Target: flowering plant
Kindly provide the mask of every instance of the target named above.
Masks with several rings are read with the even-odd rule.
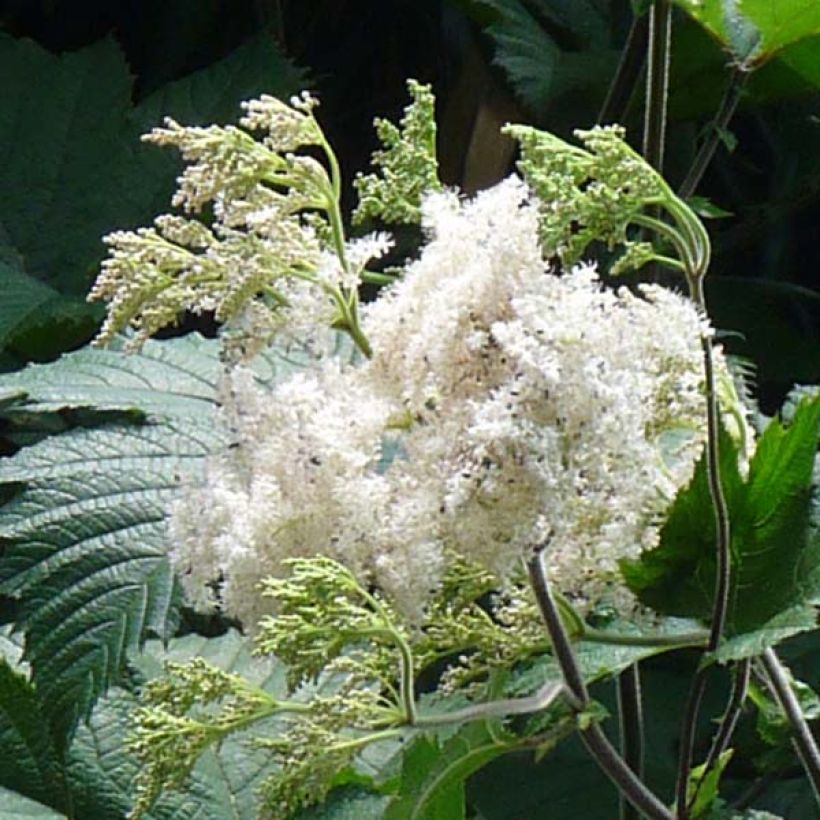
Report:
[[[770,427],[755,447],[750,417],[706,315],[703,287],[710,242],[700,220],[613,126],[579,133],[580,147],[526,126],[507,127],[522,149],[518,173],[470,199],[442,186],[437,175],[431,89],[411,81],[412,101],[399,127],[381,121],[374,173],[355,180],[361,201],[353,222],[420,222],[425,239],[417,257],[390,271],[374,269],[392,247],[387,233],[345,236],[339,165],[315,117],[316,101],[305,94],[287,103],[267,97],[247,103],[240,128],[185,128],[170,120],[146,139],[178,147],[187,163],[174,200],[189,216],[161,216],[153,228],[109,235],[110,255],[90,296],[110,305],[100,343],[131,325],[133,347],[184,311],[212,311],[224,324],[225,365],[220,416],[231,442],[209,460],[206,481],[183,492],[170,516],[173,559],[191,603],[236,617],[255,637],[257,652],[286,663],[289,696],[278,697],[200,660],[175,665],[145,688],[129,744],[142,763],[132,817],[144,816],[162,789],[181,787],[200,754],[229,735],[271,721],[274,732],[254,738],[280,765],[261,790],[261,813],[282,818],[324,799],[331,787],[361,775],[363,751],[408,746],[402,783],[385,817],[433,817],[447,799],[433,789],[413,792],[412,751],[458,727],[488,726],[494,752],[549,747],[577,730],[589,752],[637,812],[653,818],[701,817],[718,806],[717,790],[739,705],[728,708],[704,765],[692,770],[691,735],[683,747],[676,803],[669,808],[614,747],[602,728],[606,712],[591,699],[587,684],[605,671],[582,666],[584,646],[626,646],[632,651],[608,673],[622,671],[645,654],[689,645],[734,666],[740,703],[757,655],[791,720],[802,726],[781,691],[788,674],[770,647],[763,619],[744,619],[742,579],[754,571],[737,558],[751,549],[746,525],[761,518],[761,481],[773,480],[774,450],[817,438],[818,401],[801,403],[790,428]],[[271,340],[308,347],[314,365],[268,388],[257,385],[251,362]],[[659,285],[613,286],[590,260],[595,242],[619,254],[609,266],[610,277],[654,263],[682,275],[689,295]],[[698,596],[658,604],[658,593],[687,561],[696,565]],[[707,556],[675,544],[693,527],[714,529]],[[695,672],[686,726],[693,732],[709,664]],[[359,304],[362,282],[383,286],[376,300]]]

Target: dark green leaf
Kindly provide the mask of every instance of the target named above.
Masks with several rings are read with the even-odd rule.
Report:
[[[60,761],[52,742],[47,722],[43,717],[37,695],[25,676],[10,666],[6,660],[0,659],[0,787],[13,789],[23,795],[56,808],[65,808],[67,803]],[[2,810],[2,802],[0,799],[0,816],[7,816]]]
[[[700,216],[709,219],[720,219],[730,217],[734,215],[730,212],[716,205],[707,198],[700,196],[693,196],[688,199],[688,203],[693,210]]]
[[[812,475],[820,422],[820,399],[803,401],[788,428],[774,419],[760,438],[745,481],[737,471],[735,447],[727,434],[721,435],[721,472],[732,528],[733,579],[726,632],[730,637],[760,632],[728,647],[732,658],[745,651],[758,651],[769,642],[813,625],[803,606],[814,602],[820,593],[820,545],[810,529]],[[634,562],[625,562],[623,569],[626,580],[643,601],[662,613],[708,619],[711,613],[715,571],[715,540],[712,510],[703,458],[689,487],[678,494],[661,534],[661,545]]]
[[[578,94],[583,89],[605,87],[617,62],[618,55],[609,42],[608,10],[607,4],[591,0],[561,4],[542,1],[528,4],[520,0],[479,0],[482,4],[492,7],[498,14],[498,20],[486,30],[496,43],[495,62],[505,69],[517,94],[539,119],[551,111],[559,96]],[[553,35],[559,32],[563,42],[572,41],[574,48],[561,48]]]
[[[304,77],[279,53],[272,38],[264,32],[221,61],[155,92],[136,108],[132,106],[132,80],[123,54],[111,37],[77,52],[55,56],[33,42],[0,34],[0,75],[4,79],[0,104],[0,241],[11,250],[0,252],[0,283],[14,298],[0,310],[0,346],[13,328],[17,332],[16,347],[27,357],[49,357],[88,338],[100,316],[99,306],[87,306],[83,300],[105,251],[99,237],[112,230],[150,223],[158,212],[167,210],[179,162],[176,155],[140,144],[139,134],[159,124],[166,114],[190,124],[237,119],[240,100],[265,92],[285,96],[297,91]],[[7,270],[10,258],[16,259],[17,277]],[[8,317],[16,303],[21,315]],[[31,284],[31,278],[43,284],[38,288]]]
[[[690,801],[694,798],[692,803],[691,814],[693,820],[704,820],[710,814],[713,807],[718,798],[720,780],[727,765],[733,754],[731,749],[721,754],[715,766],[707,770],[705,764],[697,767],[692,770],[687,788],[688,797]]]
[[[440,745],[438,738],[422,736],[416,739],[405,752],[399,794],[389,806],[384,816],[386,820],[462,820],[465,815],[464,785],[468,777],[491,761],[515,747],[516,740],[505,733],[499,723],[494,726],[486,722],[477,722],[468,725]]]
[[[7,419],[19,425],[32,425],[59,414],[87,410],[87,421],[105,425],[89,429],[75,429],[39,442],[0,464],[0,486],[18,493],[0,511],[0,536],[5,545],[0,562],[1,590],[19,600],[19,625],[26,635],[26,658],[33,666],[33,679],[58,736],[65,736],[121,671],[127,653],[150,633],[168,638],[177,620],[178,593],[168,561],[165,518],[182,482],[199,480],[205,456],[224,443],[224,434],[215,421],[218,382],[222,371],[218,342],[191,336],[175,340],[148,343],[140,354],[128,355],[116,350],[87,349],[65,356],[54,364],[33,366],[0,379],[3,390],[26,395],[1,410]],[[255,365],[261,381],[271,381],[310,359],[302,354],[271,351]]]

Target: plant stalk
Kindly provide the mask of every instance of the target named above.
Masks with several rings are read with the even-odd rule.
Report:
[[[672,9],[670,0],[656,0],[648,13],[649,27],[645,117],[644,118],[643,153],[646,160],[658,171],[662,172],[666,130],[670,56],[671,50],[671,31]]]
[[[719,436],[720,432],[719,409],[716,392],[712,343],[709,337],[704,336],[701,341],[704,361],[707,419],[706,463],[709,489],[714,515],[717,551],[716,558],[717,563],[712,617],[706,651],[713,652],[717,650],[723,634],[728,609],[731,580],[731,533],[728,507],[723,490],[720,474]],[[687,820],[689,813],[687,802],[687,790],[690,777],[698,716],[706,685],[707,670],[699,669],[695,674],[686,707],[681,737],[681,748],[676,791],[678,811],[678,820]],[[687,276],[691,299],[705,316],[706,306],[703,284],[704,269],[699,275]]]
[[[715,737],[706,764],[707,771],[716,765],[720,757],[727,749],[741,714],[742,708],[748,693],[751,665],[750,659],[743,659],[735,666],[735,674],[733,687],[727,707],[722,718],[718,732]]]
[[[789,677],[785,668],[772,648],[767,648],[763,653],[761,658],[770,680],[773,692],[790,723],[794,734],[793,742],[812,785],[816,801],[820,806],[820,751],[796,696],[790,684]]]
[[[644,771],[644,728],[641,683],[639,663],[632,664],[619,675],[617,680],[621,754],[625,762],[638,778],[643,779]],[[620,805],[620,820],[640,820],[640,816],[634,806],[621,794]]]
[[[720,142],[723,133],[727,127],[740,101],[749,71],[740,66],[735,66],[730,77],[729,83],[704,141],[701,145],[686,176],[679,189],[679,196],[685,199],[693,195]]]
[[[543,562],[543,547],[539,547],[526,564],[538,605],[552,643],[553,653],[561,671],[567,689],[577,703],[576,708],[580,712],[590,706],[591,700],[550,588]],[[593,722],[584,728],[578,727],[581,739],[590,754],[604,773],[610,778],[620,793],[641,813],[652,820],[674,820],[672,813],[648,788],[626,763],[609,741],[597,723]]]

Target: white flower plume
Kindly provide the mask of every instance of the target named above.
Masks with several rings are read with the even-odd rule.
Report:
[[[678,488],[689,479],[704,436],[701,336],[710,330],[688,299],[657,286],[638,293],[604,288],[592,267],[584,265],[558,276],[541,259],[537,210],[524,183],[514,177],[466,202],[449,192],[430,195],[422,207],[428,242],[401,279],[362,311],[362,325],[373,346],[373,359],[355,367],[328,360],[317,371],[296,376],[265,394],[242,369],[234,372],[231,425],[239,432],[238,447],[211,463],[207,483],[180,501],[173,515],[174,558],[195,601],[217,600],[251,626],[267,606],[256,585],[264,576],[278,573],[283,559],[320,553],[334,557],[381,588],[406,613],[418,617],[452,553],[480,562],[502,581],[519,574],[522,555],[537,543],[549,542],[549,570],[557,587],[585,607],[602,602],[633,606],[617,575],[619,559],[635,556],[656,542],[658,524]],[[377,237],[364,245],[364,256],[374,255],[386,240]]]

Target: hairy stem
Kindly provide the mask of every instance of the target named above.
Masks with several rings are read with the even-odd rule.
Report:
[[[672,9],[670,0],[655,0],[649,14],[648,62],[643,144],[643,156],[658,172],[662,171],[666,128],[670,54]]]
[[[743,92],[748,71],[740,66],[735,66],[730,77],[729,83],[713,120],[709,126],[707,135],[700,147],[686,176],[679,189],[679,195],[683,198],[688,198],[694,193],[719,144],[723,134],[733,116]]]
[[[597,119],[600,125],[623,120],[632,93],[646,62],[646,51],[649,28],[649,15],[643,14],[634,17],[624,46],[616,73],[611,83]]]
[[[539,607],[552,643],[553,653],[561,671],[567,690],[576,702],[575,707],[579,711],[589,707],[591,701],[568,636],[551,591],[543,562],[543,551],[540,547],[526,564]],[[673,815],[630,768],[612,745],[596,722],[579,730],[582,741],[593,758],[601,769],[612,781],[618,790],[640,812],[652,820],[673,820]]]
[[[820,805],[820,751],[790,683],[788,674],[773,649],[767,648],[761,657],[771,683],[773,692],[790,723],[794,734],[793,740],[798,754],[810,780],[818,805]]]
[[[621,753],[627,765],[639,778],[643,779],[644,755],[644,727],[640,672],[639,665],[636,661],[621,673],[617,679]],[[640,816],[636,809],[621,794],[620,805],[620,820],[640,820]]]

